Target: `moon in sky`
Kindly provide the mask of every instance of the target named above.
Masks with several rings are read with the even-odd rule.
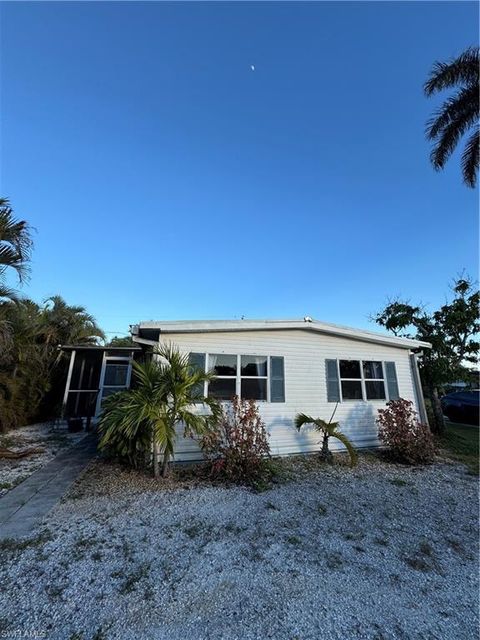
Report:
[[[251,64],[253,65],[250,65],[251,70],[254,71],[255,71],[255,65]]]

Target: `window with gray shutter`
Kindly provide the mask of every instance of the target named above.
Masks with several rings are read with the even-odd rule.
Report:
[[[203,372],[205,372],[206,354],[202,353],[189,353],[189,364],[192,370],[196,370],[198,369]],[[191,389],[194,395],[199,395],[204,396],[204,383],[200,383]]]
[[[284,357],[270,356],[270,402],[282,403],[285,402],[285,391],[284,368]]]
[[[385,362],[385,371],[387,383],[388,393],[389,400],[396,400],[400,397],[399,394],[398,384],[396,370],[395,362]]]
[[[337,364],[337,360],[328,359],[325,361],[326,365],[327,396],[327,402],[336,402],[340,401],[339,381]]]

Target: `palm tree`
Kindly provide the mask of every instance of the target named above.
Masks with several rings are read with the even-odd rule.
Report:
[[[45,300],[41,321],[44,341],[47,347],[53,345],[56,347],[61,344],[79,344],[92,345],[97,343],[99,339],[105,340],[105,336],[103,332],[98,326],[93,316],[88,313],[84,307],[68,305],[64,299],[59,295],[55,295]]]
[[[328,423],[320,418],[314,418],[302,413],[298,414],[295,418],[295,426],[299,432],[303,426],[310,424],[323,435],[322,446],[320,454],[321,459],[329,462],[333,462],[333,456],[328,446],[329,438],[334,437],[344,444],[349,454],[352,467],[356,465],[358,458],[357,453],[351,442],[343,433],[338,430],[339,422],[332,422],[336,407],[334,412]]]
[[[428,97],[446,89],[457,89],[456,93],[449,97],[427,123],[426,134],[428,139],[434,143],[431,155],[431,161],[436,171],[443,168],[464,134],[472,131],[466,142],[461,161],[464,183],[473,188],[476,184],[479,162],[479,113],[479,47],[470,47],[459,56],[448,62],[436,62],[433,66],[429,77],[424,86],[425,93]]]
[[[0,298],[7,298],[14,299],[16,296],[15,291],[6,285],[5,279],[5,275],[8,268],[12,268],[17,274],[19,281],[22,282],[28,274],[28,263],[32,246],[32,242],[28,225],[26,221],[14,219],[12,208],[11,209],[8,199],[0,198]]]
[[[132,389],[116,394],[107,399],[99,425],[101,437],[99,448],[108,450],[137,467],[140,458],[153,450],[153,464],[155,477],[159,476],[159,455],[162,459],[162,476],[166,475],[169,461],[173,457],[176,437],[176,425],[183,424],[185,436],[206,434],[218,421],[220,414],[220,407],[216,401],[203,395],[203,382],[213,379],[213,375],[191,367],[187,355],[182,355],[174,345],[165,345],[158,349],[153,360],[142,364],[134,363],[134,378]],[[203,403],[209,407],[209,414],[200,414],[194,411],[194,403]]]
[[[41,306],[31,300],[23,298],[13,301],[0,301],[0,430],[24,424],[31,420],[49,418],[54,415],[62,397],[67,365],[67,359],[58,348],[59,344],[75,343],[80,344],[94,344],[98,338],[103,338],[103,334],[92,317],[83,307],[67,305],[60,296],[55,296]]]

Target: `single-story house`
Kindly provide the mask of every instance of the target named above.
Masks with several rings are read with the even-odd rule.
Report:
[[[251,320],[142,322],[131,327],[133,341],[144,348],[153,348],[163,342],[174,343],[182,352],[190,354],[191,362],[216,374],[217,378],[206,386],[204,392],[226,402],[234,395],[257,400],[269,434],[272,455],[282,455],[319,450],[319,433],[307,429],[298,434],[293,425],[295,415],[300,412],[328,420],[336,407],[334,420],[340,422],[342,430],[358,448],[378,446],[376,419],[378,410],[389,400],[401,397],[413,401],[422,422],[427,420],[417,363],[418,353],[432,346],[428,343],[316,321],[307,317],[299,320]],[[176,461],[200,459],[201,453],[196,440],[182,438],[180,428],[175,457]]]

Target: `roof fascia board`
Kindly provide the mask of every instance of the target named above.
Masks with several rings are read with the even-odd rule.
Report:
[[[150,322],[140,323],[139,329],[158,329],[161,334],[227,332],[298,330],[311,331],[324,334],[338,336],[353,340],[380,344],[407,349],[431,348],[431,343],[391,336],[384,336],[367,331],[353,329],[336,325],[331,325],[318,322],[288,321],[266,321],[250,322],[246,321],[204,322],[170,322]],[[145,340],[145,344],[152,344],[156,342],[134,337],[134,342]]]

